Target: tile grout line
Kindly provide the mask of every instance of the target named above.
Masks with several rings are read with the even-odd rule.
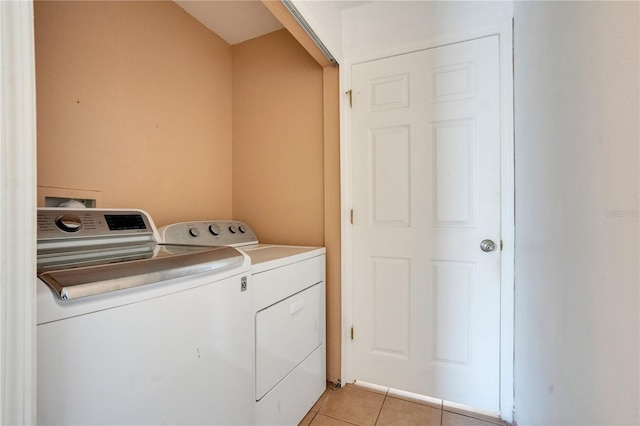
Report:
[[[321,414],[322,416],[326,417],[346,423],[350,425],[359,426],[357,423],[352,423],[351,421],[345,420],[341,418],[326,414],[322,414],[318,412],[317,414]]]
[[[327,414],[323,413],[320,413],[320,411],[324,405],[328,402],[331,397],[331,393],[329,393],[322,403],[318,408],[318,410],[315,415],[314,419],[319,415],[321,414],[323,416],[349,424],[355,426],[359,426],[356,424],[351,422],[344,419]],[[336,388],[338,389],[331,389],[331,392],[335,392],[339,390],[341,388]],[[310,426],[312,426],[312,423],[310,423]]]
[[[322,407],[326,404],[330,397],[330,393],[328,393],[329,390],[334,391],[337,389],[331,389],[331,387],[327,387],[316,403],[322,399],[322,403],[317,407],[317,411],[313,412],[314,411],[309,411],[314,413],[311,420],[308,425],[312,425],[313,422],[320,413]],[[325,399],[325,394],[326,392],[327,394],[326,398]],[[325,416],[327,415],[323,414],[321,415]],[[332,418],[334,418],[330,416],[326,416]],[[340,419],[335,419],[338,420],[343,421]]]
[[[379,418],[387,398],[389,392],[389,388],[387,388],[387,390],[384,395],[384,398],[379,410],[378,414],[374,423],[374,426],[377,425]]]

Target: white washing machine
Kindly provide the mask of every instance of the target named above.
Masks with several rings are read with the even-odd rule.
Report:
[[[255,391],[254,424],[297,425],[326,389],[326,363],[325,256],[325,248],[260,244],[253,230],[245,223],[234,221],[197,221],[172,224],[159,229],[161,240],[165,243],[193,246],[233,246],[245,252],[251,259],[252,304],[255,374]]]
[[[253,421],[254,390],[251,307],[249,258],[234,248],[205,248],[159,245],[157,231],[150,217],[140,210],[100,210],[38,209],[37,345],[37,423],[50,425],[219,424],[247,425]]]

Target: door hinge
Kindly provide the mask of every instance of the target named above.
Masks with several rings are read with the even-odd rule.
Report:
[[[353,226],[354,220],[354,212],[352,208],[350,211],[350,222]]]
[[[500,251],[503,251],[503,246],[504,248],[503,242],[504,241],[500,240]]]
[[[354,327],[352,324],[350,331],[350,337],[353,342],[354,339]]]
[[[352,107],[353,105],[353,98],[352,100],[353,94],[351,89],[345,92],[349,97],[349,106]]]

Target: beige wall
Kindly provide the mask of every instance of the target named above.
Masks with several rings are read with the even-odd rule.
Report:
[[[340,97],[338,68],[324,67],[324,172],[325,194],[324,202],[325,222],[325,244],[327,252],[327,292],[326,296],[327,310],[327,379],[335,383],[341,376],[341,274],[341,208],[340,185],[340,118],[339,109]]]
[[[263,242],[286,244],[327,246],[327,379],[334,382],[340,378],[341,341],[340,236],[339,83],[338,68],[323,68],[287,30],[282,30],[233,46],[233,206],[234,218],[251,223]]]
[[[200,24],[172,2],[51,2],[35,1],[35,18],[37,90],[38,185],[45,186],[102,191],[103,207],[138,207],[148,210],[158,225],[182,220],[232,217],[231,186],[231,46]]]
[[[327,319],[328,379],[335,382],[340,376],[340,231],[338,69],[322,67],[285,29],[232,47],[171,2],[35,2],[38,135],[38,186],[71,189],[49,191],[57,196],[95,193],[102,207],[133,207],[147,209],[159,226],[176,221],[218,218],[248,221],[265,243],[327,246]]]
[[[285,29],[264,36],[233,46],[233,210],[235,218],[250,223],[263,242],[302,245],[324,245],[323,164],[323,70]]]

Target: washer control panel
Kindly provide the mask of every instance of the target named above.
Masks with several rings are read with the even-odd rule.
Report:
[[[79,209],[57,208],[39,208],[37,214],[37,241],[63,239],[96,238],[118,238],[129,235],[153,235],[154,229],[150,218],[144,211],[138,210],[106,209]]]
[[[220,220],[214,220],[212,221],[203,221],[185,222],[177,223],[161,227],[159,231],[161,242],[165,244],[180,245],[223,246],[241,246],[259,243],[257,237],[253,231],[247,224],[238,221]]]

